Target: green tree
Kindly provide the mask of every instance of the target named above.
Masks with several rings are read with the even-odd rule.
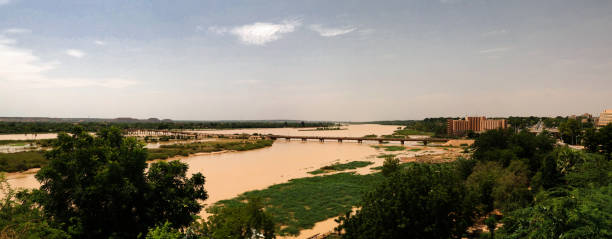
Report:
[[[585,136],[584,144],[587,150],[594,153],[599,153],[604,155],[608,160],[612,159],[612,123],[597,130],[590,129],[586,131]]]
[[[394,173],[399,172],[400,168],[399,159],[395,158],[395,156],[390,156],[392,157],[387,157],[383,163],[382,170],[382,174],[386,177],[387,177]]]
[[[405,171],[393,174],[384,181],[384,183],[365,195],[362,204],[362,208],[353,215],[349,213],[338,220],[340,224],[336,230],[342,232],[342,238],[458,238],[462,236],[468,226],[472,224],[473,210],[470,197],[461,180],[455,173],[455,169],[448,165],[411,164]]]
[[[0,173],[0,195],[3,195],[0,199],[0,238],[12,238],[16,239],[27,238],[43,238],[58,239],[69,238],[69,235],[64,231],[60,229],[58,225],[51,220],[44,213],[40,206],[33,202],[30,192],[26,191],[16,191],[11,188],[3,174]]]
[[[516,160],[511,162],[509,166],[503,170],[501,176],[496,179],[496,183],[493,189],[492,194],[494,201],[495,208],[499,209],[504,213],[527,206],[532,200],[532,196],[531,192],[528,188],[529,184],[529,171],[527,165],[521,161]]]
[[[587,189],[575,189],[570,191],[560,190],[545,192],[541,197],[543,199],[531,207],[524,208],[517,210],[505,215],[502,220],[503,226],[498,233],[499,238],[612,238],[612,184],[606,187]]]
[[[550,155],[546,157],[545,158],[542,166],[541,173],[541,181],[540,185],[545,189],[548,189],[557,186],[561,181],[561,175],[557,169],[557,165],[556,158],[554,155]]]
[[[471,175],[467,179],[465,183],[468,190],[475,194],[477,201],[476,206],[481,215],[485,215],[492,211],[495,207],[494,202],[493,191],[497,184],[497,179],[501,177],[503,173],[503,167],[499,163],[490,161],[488,162],[480,162],[476,164]]]
[[[75,238],[133,238],[147,233],[148,228],[168,222],[177,228],[187,226],[192,220],[192,215],[199,212],[202,207],[197,201],[206,199],[207,195],[204,189],[204,177],[198,173],[189,178],[184,176],[188,166],[177,161],[169,163],[161,162],[151,164],[150,170],[146,173],[147,150],[135,138],[124,138],[117,128],[104,129],[95,137],[79,128],[74,128],[71,135],[60,133],[54,149],[45,154],[50,164],[42,168],[35,176],[42,183],[40,190],[36,190],[37,200],[54,220],[64,225],[66,230]]]
[[[158,226],[149,230],[146,239],[181,239],[185,237],[181,232],[174,228],[173,229],[171,225],[168,221],[161,226]]]
[[[575,145],[579,143],[579,139],[581,138],[582,134],[582,126],[581,122],[575,119],[568,119],[567,121],[563,122],[559,125],[559,132],[561,133],[561,137],[565,143]]]
[[[234,239],[251,238],[275,238],[275,234],[274,223],[270,215],[263,210],[263,204],[260,199],[254,198],[250,198],[247,203],[240,203],[236,205],[216,207],[211,210],[212,214],[205,223],[200,225],[199,233],[205,238],[230,238]]]

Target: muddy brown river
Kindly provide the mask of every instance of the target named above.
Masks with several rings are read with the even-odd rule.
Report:
[[[189,174],[199,172],[207,178],[205,186],[210,196],[204,203],[208,205],[224,199],[229,199],[247,191],[266,188],[271,185],[286,182],[291,179],[311,176],[307,172],[335,162],[345,162],[357,160],[368,160],[376,163],[372,166],[360,169],[357,173],[368,173],[370,167],[382,165],[383,160],[375,157],[380,151],[372,147],[370,143],[359,144],[355,142],[346,142],[340,143],[332,141],[322,143],[317,141],[302,142],[298,140],[294,141],[277,140],[271,147],[249,151],[239,152],[209,153],[192,155],[188,157],[174,158],[189,164]],[[210,132],[227,134],[242,133],[279,134],[288,135],[345,136],[357,137],[372,134],[380,135],[391,134],[399,126],[369,125],[355,125],[341,126],[347,130],[313,131],[300,131],[300,129],[256,129],[234,130],[219,130]],[[7,173],[7,178],[12,187],[23,188],[36,188],[41,185],[34,178],[35,169],[24,173]],[[331,230],[335,225],[332,219],[315,224],[315,228],[304,231],[299,237],[303,238]]]

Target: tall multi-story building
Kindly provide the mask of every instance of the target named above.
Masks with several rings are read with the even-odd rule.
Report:
[[[610,123],[612,123],[612,109],[606,109],[608,110],[604,110],[600,115],[596,123],[596,126],[601,127],[608,125]]]
[[[487,118],[482,116],[480,117],[467,117],[462,120],[453,120],[451,119],[447,120],[447,134],[456,136],[464,134],[468,131],[472,131],[478,133],[483,132],[487,130],[497,129],[501,128],[503,129],[507,128],[507,123],[505,119],[485,119]]]

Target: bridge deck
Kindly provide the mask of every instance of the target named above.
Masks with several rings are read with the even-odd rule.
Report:
[[[262,135],[265,137],[276,139],[280,138],[291,139],[307,139],[330,140],[344,140],[367,141],[417,141],[440,142],[446,142],[450,139],[436,138],[421,138],[417,139],[411,138],[391,138],[369,137],[346,137],[324,136],[300,136],[278,135]]]
[[[307,140],[311,139],[323,141],[328,140],[335,140],[340,141],[349,140],[361,142],[364,141],[377,141],[381,142],[386,141],[392,141],[405,142],[409,141],[428,142],[446,142],[450,139],[438,138],[392,138],[370,137],[350,137],[328,136],[303,136],[281,135],[275,135],[269,134],[267,135],[259,135],[255,137],[275,139],[296,139]],[[128,134],[131,133],[156,133],[162,135],[168,135],[172,134],[179,135],[183,135],[217,137],[231,138],[234,137],[241,137],[244,135],[218,134],[214,134],[202,132],[187,132],[167,130],[127,130]]]

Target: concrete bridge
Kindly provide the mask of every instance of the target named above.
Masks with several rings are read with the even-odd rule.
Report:
[[[277,135],[262,135],[263,137],[273,139],[284,139],[288,140],[295,139],[299,139],[303,141],[312,140],[319,140],[320,142],[324,142],[327,140],[331,140],[339,142],[348,141],[355,141],[361,143],[364,141],[377,141],[380,143],[393,141],[395,142],[399,142],[403,145],[406,141],[410,141],[423,142],[426,146],[430,142],[446,142],[450,139],[436,138],[421,138],[417,139],[407,138],[391,138],[369,137],[346,137],[324,136],[299,136]]]
[[[392,138],[370,137],[349,137],[327,136],[301,136],[279,135],[274,135],[270,134],[266,135],[231,134],[214,134],[203,132],[189,132],[174,130],[142,130],[134,129],[132,130],[126,130],[126,135],[145,136],[179,136],[182,138],[200,139],[205,138],[227,138],[242,139],[246,138],[257,139],[281,139],[292,140],[292,139],[304,141],[313,140],[317,140],[321,142],[330,141],[344,142],[345,141],[355,141],[360,144],[364,141],[378,141],[379,143],[388,142],[398,142],[403,145],[406,141],[421,142],[426,145],[430,142],[438,142],[443,143],[449,141],[449,139],[439,138],[420,138],[416,139],[410,138]]]

